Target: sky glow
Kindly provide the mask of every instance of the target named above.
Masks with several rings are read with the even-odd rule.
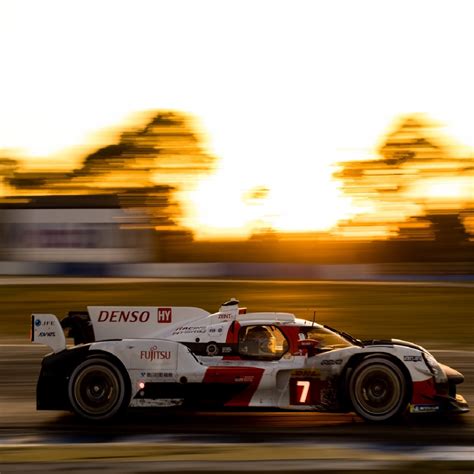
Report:
[[[331,165],[343,160],[370,157],[382,136],[402,113],[422,112],[446,125],[446,131],[470,152],[474,142],[474,107],[472,53],[474,4],[470,1],[244,1],[108,1],[4,1],[0,1],[0,148],[14,150],[26,168],[72,169],[88,150],[107,143],[113,133],[140,111],[155,109],[179,109],[198,117],[210,149],[220,160],[216,173],[185,194],[191,197],[188,222],[208,232],[231,233],[266,225],[286,230],[325,230],[353,212],[331,177]],[[264,210],[244,204],[241,197],[255,186],[267,186],[270,191]]]

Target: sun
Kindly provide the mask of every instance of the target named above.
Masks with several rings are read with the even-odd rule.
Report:
[[[265,231],[294,232],[321,232],[331,230],[341,219],[346,218],[353,213],[350,200],[344,197],[338,188],[338,184],[332,177],[330,167],[320,169],[317,173],[313,173],[312,166],[308,163],[305,168],[299,167],[297,177],[287,173],[269,175],[263,182],[250,179],[240,180],[224,168],[215,175],[203,181],[192,190],[183,193],[183,198],[188,212],[184,223],[194,229],[196,239],[247,238],[254,233]]]

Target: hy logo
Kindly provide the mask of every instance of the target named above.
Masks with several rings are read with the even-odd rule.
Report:
[[[172,321],[172,308],[158,308],[157,311],[157,322],[160,323],[171,323]]]
[[[37,319],[36,318],[34,325],[35,323],[36,328],[37,327],[41,326],[41,320]]]

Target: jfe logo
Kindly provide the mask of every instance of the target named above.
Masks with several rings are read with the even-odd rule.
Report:
[[[35,324],[36,327],[43,326],[53,326],[53,321],[44,320],[36,319],[34,324]]]
[[[172,319],[172,308],[158,308],[157,317],[157,322],[160,323],[171,323]]]

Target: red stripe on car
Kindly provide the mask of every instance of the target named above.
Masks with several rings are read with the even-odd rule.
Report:
[[[257,389],[263,375],[264,369],[251,367],[209,367],[206,372],[202,383],[238,384],[249,384],[244,389],[229,401],[225,406],[234,407],[245,407],[249,406],[250,401]]]
[[[411,404],[425,404],[433,400],[436,394],[436,390],[434,380],[431,378],[423,381],[417,381],[413,382],[413,390]]]

